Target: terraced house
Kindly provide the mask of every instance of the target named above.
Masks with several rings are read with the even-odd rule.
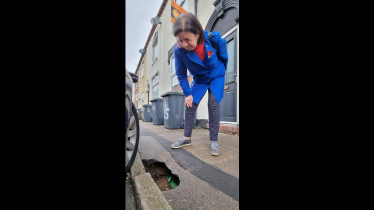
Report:
[[[175,2],[181,6],[188,12],[195,14],[201,23],[205,31],[218,31],[227,42],[227,48],[229,59],[226,74],[226,78],[224,90],[224,98],[220,104],[221,118],[221,124],[220,129],[230,131],[238,132],[239,124],[239,40],[239,0],[176,0]],[[160,19],[160,23],[156,24],[150,25],[151,29],[147,40],[144,47],[145,51],[139,61],[137,73],[141,79],[138,90],[136,89],[135,98],[138,102],[138,107],[141,108],[141,104],[149,104],[149,99],[158,98],[162,94],[169,91],[175,91],[182,92],[175,73],[175,66],[173,46],[177,43],[172,31],[172,24],[171,20],[172,16],[171,3],[172,0],[164,0],[160,6],[158,13],[154,15]],[[208,101],[208,94],[206,94],[202,100],[196,114],[196,118],[205,126],[208,121],[208,109],[206,105]],[[189,77],[190,84],[193,77]]]
[[[149,103],[149,99],[148,94],[149,96],[149,91],[147,91],[146,82],[146,69],[147,67],[145,65],[146,57],[146,53],[144,53],[141,58],[137,68],[139,80],[139,89],[138,93],[139,97],[138,100],[138,104],[139,108],[142,108],[143,105]]]

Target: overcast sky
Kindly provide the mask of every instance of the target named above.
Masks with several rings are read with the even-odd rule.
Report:
[[[135,72],[138,63],[141,56],[139,49],[143,48],[147,39],[152,26],[150,22],[151,18],[156,17],[158,11],[161,6],[162,0],[126,0],[126,23],[125,21],[126,29],[126,69],[130,72]]]

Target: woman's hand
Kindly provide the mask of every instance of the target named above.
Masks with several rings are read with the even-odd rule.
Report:
[[[187,97],[186,96],[185,102],[185,106],[189,107],[188,108],[192,107],[193,100],[193,96],[191,95]]]

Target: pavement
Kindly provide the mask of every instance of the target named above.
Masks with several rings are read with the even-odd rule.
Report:
[[[169,146],[183,135],[183,129],[166,129],[164,125],[155,125],[151,122],[146,122],[140,121],[140,138],[137,157],[131,170],[131,175],[133,179],[136,193],[138,198],[139,209],[216,209],[221,210],[228,209],[230,210],[239,209],[239,137],[223,133],[218,133],[218,142],[221,152],[219,156],[211,156],[210,149],[209,131],[199,129],[193,131],[192,138],[192,145],[178,149],[173,149]],[[160,191],[148,172],[146,173],[142,164],[142,160],[162,162],[169,168],[174,175],[178,176],[180,182],[178,187],[172,190],[166,191]]]

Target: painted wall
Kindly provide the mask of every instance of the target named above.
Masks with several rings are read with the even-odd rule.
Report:
[[[158,34],[158,57],[153,62],[153,38],[156,32],[158,32],[161,26],[160,24],[159,24],[156,29],[152,36],[151,40],[148,45],[147,48],[146,53],[147,51],[147,57],[146,62],[147,72],[146,77],[150,85],[149,95],[150,99],[154,98],[152,91],[152,78],[157,74],[155,73],[160,73],[161,69],[162,69],[160,63],[160,44],[161,46],[160,39],[160,34]]]
[[[176,41],[176,40],[172,33],[171,12],[171,1],[168,1],[168,3],[161,17],[163,24],[164,22],[162,30],[161,42],[163,43],[161,48],[162,52],[162,62],[163,70],[160,79],[160,81],[162,77],[162,88],[160,88],[160,94],[165,93],[169,91],[171,91],[171,71],[170,66],[168,63],[168,52],[174,45]]]
[[[139,72],[139,81],[138,79],[139,87],[138,99],[139,103],[139,108],[143,108],[141,102],[141,95],[144,91],[144,97],[146,97],[146,91],[145,93],[146,87],[146,66],[144,63],[144,74],[142,77],[142,62],[146,60],[147,54],[144,54],[143,58],[140,65],[138,72]],[[145,98],[144,99],[144,104],[148,103],[147,102]]]
[[[149,99],[152,99],[152,82],[151,77],[154,76],[154,72],[156,71],[152,71],[152,48],[151,44],[148,44],[148,46],[146,48],[147,57],[145,61],[146,71],[146,84],[147,82],[150,86],[149,95]]]
[[[214,5],[213,4],[215,0],[198,0],[197,5],[197,17],[202,25],[203,29],[204,29],[208,22],[215,9]]]

